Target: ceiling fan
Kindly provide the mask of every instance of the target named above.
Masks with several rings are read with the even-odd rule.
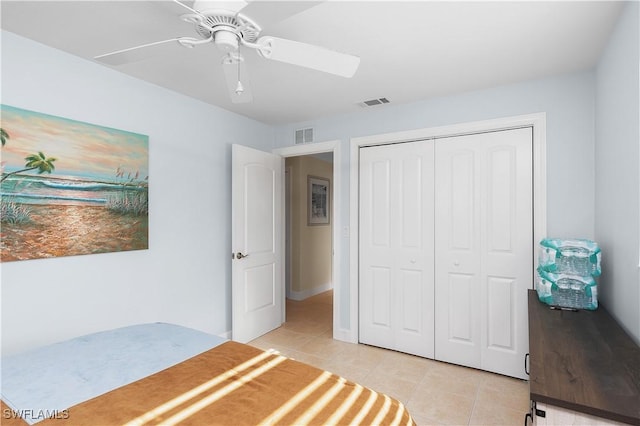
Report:
[[[94,57],[98,61],[111,65],[119,65],[143,59],[157,48],[171,43],[189,48],[202,44],[213,43],[222,53],[222,65],[232,103],[248,103],[253,99],[244,63],[244,55],[239,51],[241,47],[256,50],[261,57],[312,69],[348,78],[354,75],[360,63],[359,57],[296,41],[270,36],[261,36],[262,27],[248,15],[261,16],[262,21],[275,22],[314,6],[321,2],[280,2],[276,5],[271,2],[254,1],[250,3],[241,0],[231,1],[212,1],[196,0],[192,7],[178,0],[172,0],[186,12],[179,17],[183,20],[193,24],[198,37],[178,37],[111,52]],[[243,72],[239,73],[242,66]]]

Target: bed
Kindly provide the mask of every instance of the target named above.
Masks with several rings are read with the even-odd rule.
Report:
[[[2,358],[1,373],[2,425],[68,426],[73,425],[247,425],[272,424],[295,425],[313,424],[414,425],[412,418],[399,401],[325,371],[280,355],[274,351],[266,351],[180,326],[162,323],[131,326],[88,335],[23,353]]]

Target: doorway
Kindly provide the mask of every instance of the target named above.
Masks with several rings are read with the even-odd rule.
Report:
[[[287,300],[300,301],[333,289],[332,274],[332,221],[333,189],[331,184],[333,175],[333,152],[317,154],[285,158],[285,292]]]
[[[341,222],[340,215],[341,209],[340,205],[341,189],[340,181],[341,177],[339,164],[341,160],[340,151],[340,141],[323,142],[303,144],[284,148],[274,149],[273,153],[281,156],[286,159],[293,157],[308,156],[322,154],[326,159],[329,154],[333,160],[330,183],[330,189],[331,193],[329,211],[331,249],[331,283],[333,290],[332,310],[333,338],[340,340],[346,340],[349,333],[348,328],[342,325],[343,319],[340,315],[341,298],[345,292],[341,287],[340,242]],[[285,281],[290,272],[289,268],[292,262],[285,262],[284,269]],[[283,214],[283,233],[286,233],[287,224]],[[283,205],[287,203],[285,194]],[[282,211],[287,211],[284,205]],[[285,249],[285,257],[288,250]],[[288,290],[286,284],[284,290]],[[348,229],[344,232],[348,233]],[[346,293],[348,298],[348,290]]]

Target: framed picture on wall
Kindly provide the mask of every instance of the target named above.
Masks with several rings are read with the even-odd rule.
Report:
[[[308,225],[328,225],[330,222],[330,183],[329,179],[309,175],[307,178],[308,212]]]
[[[4,262],[149,249],[149,136],[1,104],[0,111],[1,156],[0,173],[0,219],[2,230],[0,234],[0,262]]]

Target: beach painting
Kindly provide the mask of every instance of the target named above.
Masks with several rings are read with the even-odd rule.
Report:
[[[148,160],[148,136],[40,113],[0,104],[0,135],[2,145],[0,149],[1,180],[0,187],[0,261],[4,262],[123,251],[148,249],[148,195],[149,183]]]

